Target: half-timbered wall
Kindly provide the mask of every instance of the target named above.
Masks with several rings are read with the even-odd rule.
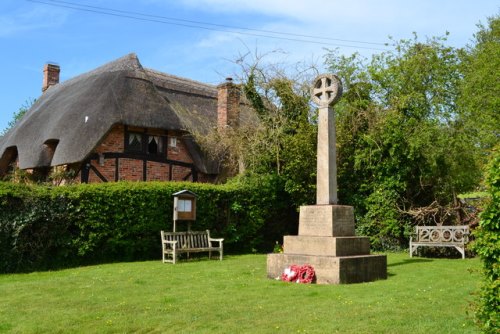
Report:
[[[126,180],[131,181],[187,181],[212,182],[214,177],[197,172],[192,159],[182,137],[182,133],[168,132],[163,130],[138,128],[116,125],[107,135],[87,161],[83,163],[79,177],[82,182],[94,183]],[[127,140],[129,140],[130,133],[141,134],[144,139],[150,136],[156,136],[162,138],[163,152],[156,154],[147,154],[147,148],[142,152],[127,150]],[[170,138],[176,138],[173,142]],[[175,143],[175,147],[170,145]]]

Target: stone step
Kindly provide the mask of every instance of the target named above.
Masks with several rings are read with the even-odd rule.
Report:
[[[286,254],[322,255],[325,256],[341,256],[368,255],[370,252],[370,243],[368,237],[333,237],[311,236],[284,236],[284,243],[283,247]]]
[[[298,265],[310,264],[314,268],[316,275],[316,283],[321,284],[343,284],[369,282],[387,278],[387,260],[386,255],[373,255],[351,256],[340,257],[328,256],[317,256],[293,254],[282,254],[275,253],[267,255],[267,274],[269,278],[279,278],[285,269],[293,264]]]

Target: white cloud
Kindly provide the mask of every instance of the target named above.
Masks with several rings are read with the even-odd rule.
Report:
[[[67,11],[60,10],[49,7],[36,6],[31,8],[29,11],[19,11],[15,13],[8,13],[0,15],[0,37],[7,37],[26,32],[42,29],[61,26],[66,21],[67,15]]]
[[[351,20],[390,19],[396,15],[394,8],[401,9],[401,2],[396,0],[380,1],[365,0],[359,1],[331,0],[330,1],[322,0],[258,0],[246,1],[224,0],[181,0],[186,5],[201,10],[216,12],[241,13],[243,12],[269,15],[281,17],[285,17],[302,22],[311,22],[315,21],[324,22],[325,25],[332,22],[332,18],[339,18]]]
[[[293,24],[305,34],[310,35],[320,35],[343,39],[362,40],[372,42],[386,42],[389,35],[398,39],[411,37],[411,33],[415,31],[421,36],[442,36],[447,31],[451,32],[451,38],[475,30],[475,25],[481,20],[485,20],[487,15],[494,15],[498,10],[498,0],[483,0],[479,3],[468,0],[442,0],[438,1],[430,0],[386,0],[380,1],[366,0],[233,0],[179,0],[178,3],[192,10],[208,13],[234,16],[243,18],[247,15],[252,15],[258,21],[242,21],[240,26],[245,27],[263,29],[258,24],[271,21]],[[141,0],[169,6],[169,0]],[[465,42],[463,37],[456,39],[458,45]]]
[[[229,43],[233,43],[234,41],[239,39],[238,34],[227,32],[212,32],[202,39],[196,43],[196,47],[205,48],[212,48],[228,44]]]

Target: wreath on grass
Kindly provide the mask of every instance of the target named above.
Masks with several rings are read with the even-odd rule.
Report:
[[[291,265],[290,267],[286,268],[281,276],[281,280],[283,281],[309,284],[314,282],[316,277],[314,269],[310,264],[306,264],[302,266],[296,265]]]

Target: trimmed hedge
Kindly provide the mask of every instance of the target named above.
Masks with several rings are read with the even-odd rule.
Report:
[[[483,333],[500,333],[500,146],[497,147],[492,154],[487,173],[486,184],[488,185],[491,198],[484,211],[481,213],[479,226],[474,232],[475,240],[473,247],[481,259],[483,264],[483,273],[484,277],[476,310],[476,319],[480,325]]]
[[[224,185],[217,185],[177,182],[168,183],[164,182],[125,182],[57,187],[16,185],[11,183],[0,183],[0,272],[21,272],[37,270],[55,269],[64,267],[105,262],[156,259],[161,256],[160,230],[172,230],[173,202],[172,194],[183,189],[187,189],[197,194],[197,220],[193,224],[193,230],[209,229],[214,236],[224,238],[224,248],[229,252],[246,252],[271,251],[276,241],[281,239],[283,235],[296,233],[298,217],[279,177],[266,176]],[[182,223],[178,223],[178,230],[185,228]]]

